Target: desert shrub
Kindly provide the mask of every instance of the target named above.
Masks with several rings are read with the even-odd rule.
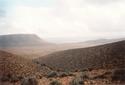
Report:
[[[8,74],[9,75],[5,75],[0,78],[1,81],[4,82],[8,81],[12,83],[18,82],[20,79],[21,78],[14,75]]]
[[[50,72],[50,74],[49,72],[47,76],[48,78],[53,77],[57,77],[58,76],[57,72],[53,71]]]
[[[87,71],[83,72],[82,71],[79,75],[80,78],[84,80],[85,79],[89,79],[89,75]]]
[[[1,75],[0,80],[1,82],[5,82],[10,80],[9,76],[4,76],[6,75],[2,76]]]
[[[115,81],[125,81],[125,69],[115,69],[113,72],[112,76],[112,80]]]
[[[104,74],[100,75],[99,75],[93,78],[94,79],[105,79],[106,78]]]
[[[105,72],[105,73],[94,77],[93,79],[102,79],[109,78],[106,76],[111,74],[111,72]]]
[[[45,64],[41,64],[41,66],[47,66]]]
[[[59,72],[58,75],[58,77],[65,77],[70,76],[74,76],[72,73],[68,72]]]
[[[42,79],[44,77],[41,75],[37,75],[36,78],[38,79]]]
[[[19,81],[19,77],[12,75],[10,78],[10,82],[14,83]]]
[[[77,78],[77,77],[73,79],[69,84],[70,85],[84,85],[84,82],[82,78]]]
[[[22,76],[18,76],[19,80],[22,80],[24,78]]]
[[[68,73],[64,72],[62,72],[58,74],[58,77],[64,77],[68,76]]]
[[[39,64],[41,64],[37,61],[33,61],[34,63]]]
[[[38,85],[38,82],[36,78],[25,78],[21,81],[21,85]]]
[[[88,72],[82,72],[78,75],[76,75],[78,76],[74,78],[69,84],[70,85],[84,85],[84,80],[89,78]]]
[[[75,72],[79,72],[79,69],[75,69]]]
[[[89,71],[89,70],[90,69],[86,68],[81,70],[82,72]]]
[[[49,83],[51,84],[48,85],[62,85],[59,81],[55,80]]]

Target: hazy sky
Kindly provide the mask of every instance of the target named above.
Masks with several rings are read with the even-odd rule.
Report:
[[[69,41],[82,41],[92,39],[104,38],[108,38],[125,37],[125,0],[0,0],[0,34],[25,33],[33,33],[37,34],[43,38],[50,41],[57,41],[59,42],[64,41],[68,42]]]

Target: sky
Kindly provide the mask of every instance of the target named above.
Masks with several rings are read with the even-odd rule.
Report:
[[[49,41],[54,42],[79,42],[87,40],[95,39],[110,38],[114,38],[125,37],[125,0],[0,0],[0,33],[1,35],[6,34],[21,34],[19,33],[28,34],[36,34],[42,38]]]

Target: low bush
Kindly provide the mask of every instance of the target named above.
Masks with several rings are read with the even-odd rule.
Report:
[[[87,71],[85,72],[81,72],[79,75],[80,78],[84,80],[85,79],[89,79],[89,75]]]
[[[20,80],[19,77],[12,75],[10,79],[10,82],[13,83],[18,82]]]
[[[49,83],[51,84],[48,85],[62,85],[59,81],[55,80]]]
[[[14,75],[9,74],[7,75],[3,75],[0,79],[2,82],[9,82],[14,83],[19,81],[20,79],[21,81],[21,77],[18,77]]]
[[[84,85],[84,82],[82,78],[75,78],[68,84],[71,85]]]
[[[47,77],[49,78],[53,77],[57,77],[58,76],[57,72],[53,71],[49,72],[51,73],[48,73]]]
[[[1,82],[5,82],[10,80],[9,76],[1,76],[0,79]]]
[[[58,77],[65,77],[70,76],[74,76],[72,73],[68,72],[59,72],[58,75]]]
[[[38,85],[38,82],[36,78],[25,78],[21,81],[21,85]]]

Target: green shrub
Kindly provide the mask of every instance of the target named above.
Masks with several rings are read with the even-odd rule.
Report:
[[[59,81],[55,80],[49,83],[51,84],[48,85],[62,85]]]

